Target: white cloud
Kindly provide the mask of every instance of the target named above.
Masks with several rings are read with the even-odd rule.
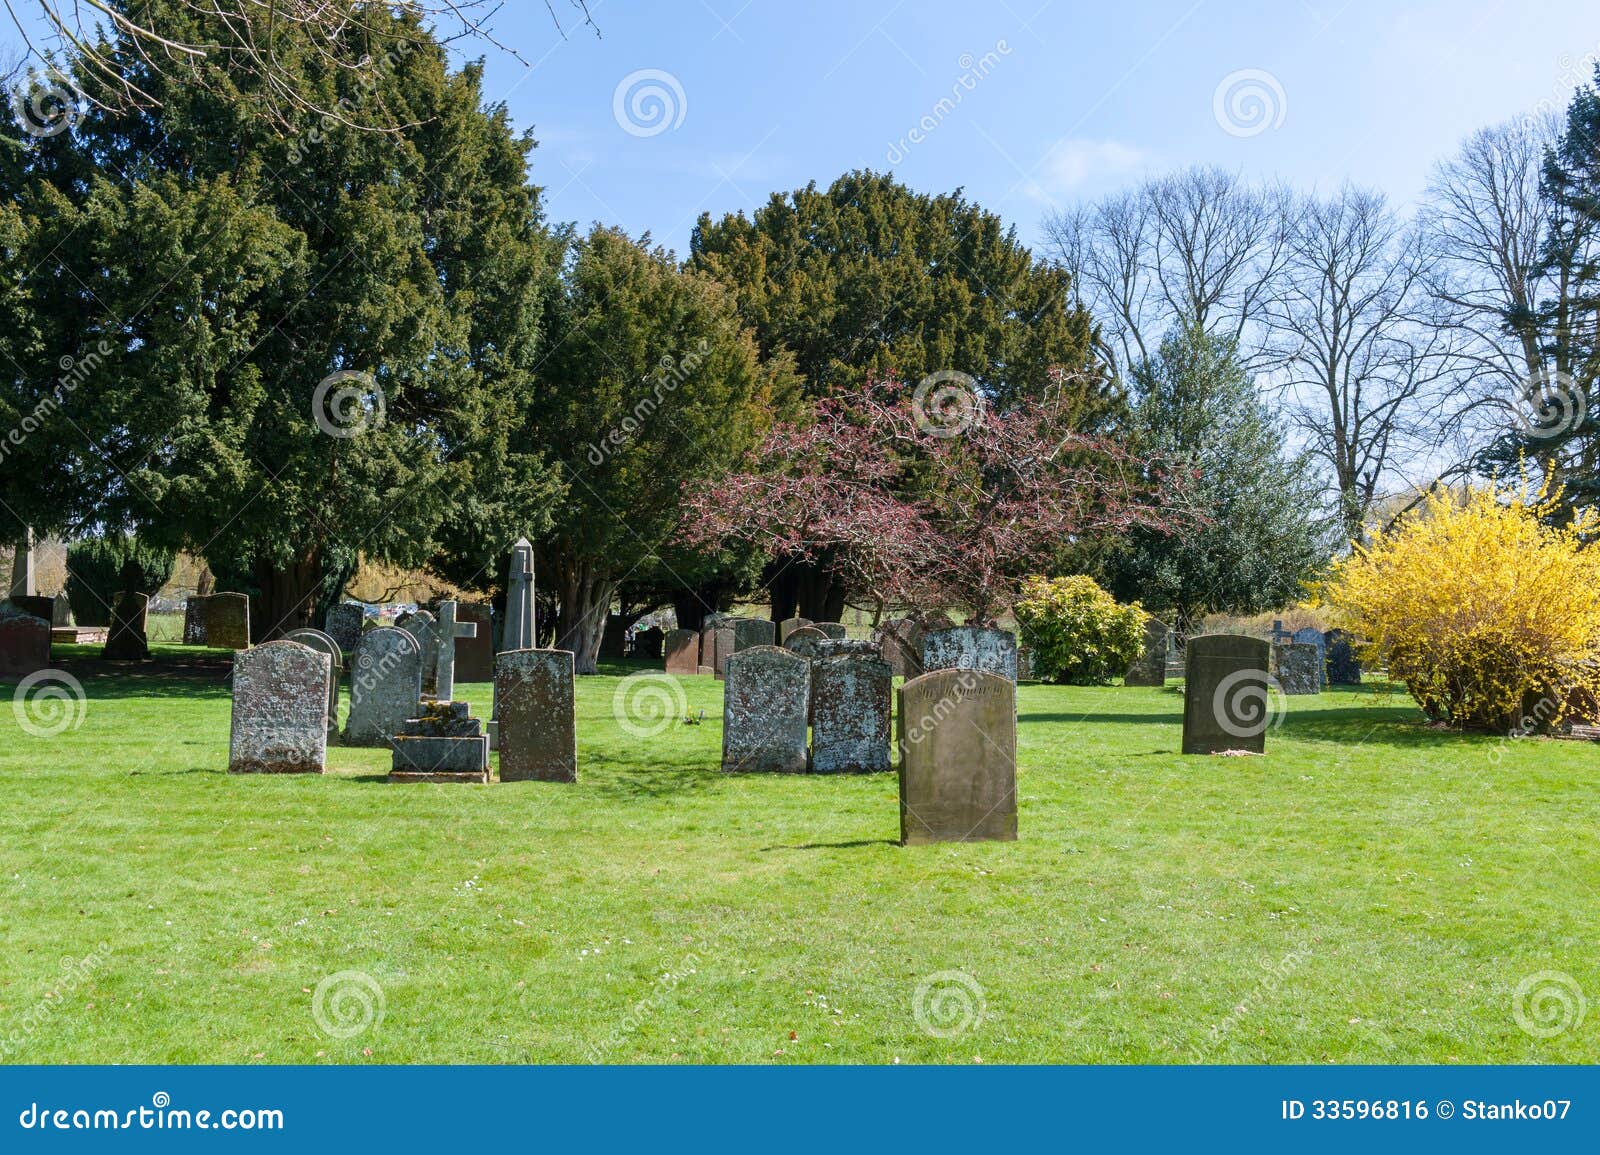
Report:
[[[1026,195],[1041,202],[1053,204],[1064,198],[1070,199],[1088,189],[1118,182],[1147,166],[1150,161],[1149,155],[1139,148],[1119,141],[1068,138],[1057,141],[1023,187]]]

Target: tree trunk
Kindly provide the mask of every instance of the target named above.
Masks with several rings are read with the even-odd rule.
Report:
[[[314,553],[282,567],[258,558],[254,566],[259,592],[251,604],[251,641],[258,642],[273,640],[294,629],[318,626],[313,619],[322,589],[322,569],[320,553]]]
[[[720,599],[724,591],[719,587],[708,586],[682,589],[673,592],[672,601],[679,629],[698,630],[702,628],[705,617],[719,608]]]
[[[765,584],[770,593],[771,605],[771,618],[774,623],[780,623],[798,615],[798,589],[797,576],[793,567],[780,560],[767,566]]]
[[[598,572],[591,562],[575,562],[560,577],[560,610],[556,648],[571,651],[574,655],[576,674],[597,674],[597,659],[616,582]]]
[[[826,561],[818,563],[810,562],[797,562],[790,569],[795,575],[799,616],[818,622],[839,622],[842,617],[847,591],[845,585],[835,574]]]

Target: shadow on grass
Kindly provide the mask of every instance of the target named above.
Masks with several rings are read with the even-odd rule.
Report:
[[[898,840],[884,838],[882,839],[866,839],[827,843],[812,843],[793,845],[775,845],[761,848],[761,852],[805,850],[848,849],[876,846],[899,846]]]

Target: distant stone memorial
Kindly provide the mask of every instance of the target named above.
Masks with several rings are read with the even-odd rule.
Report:
[[[143,593],[123,591],[114,596],[111,623],[102,656],[106,660],[144,661],[149,658],[147,623],[149,597]]]
[[[837,653],[820,657],[812,664],[811,712],[812,734],[811,769],[813,773],[863,773],[887,771],[892,768],[890,748],[893,684],[893,671],[889,664],[870,650],[867,654]]]
[[[633,643],[632,656],[636,659],[651,661],[662,661],[665,632],[658,627],[652,626],[639,631],[635,635]]]
[[[496,660],[495,689],[499,712],[499,776],[502,783],[520,781],[576,782],[577,778],[574,681],[575,661],[571,651],[531,649],[501,653]]]
[[[1313,695],[1320,693],[1323,673],[1320,646],[1297,642],[1279,642],[1272,646],[1273,674],[1282,693],[1290,696]]]
[[[922,661],[923,634],[921,627],[913,620],[906,617],[884,621],[878,632],[880,651],[884,660],[888,662],[895,676],[907,679],[917,677],[923,672]]]
[[[1016,635],[999,629],[962,626],[925,633],[922,660],[924,669],[929,672],[944,669],[968,669],[999,673],[1015,683],[1018,676]]]
[[[795,616],[786,619],[779,623],[777,630],[777,642],[781,645],[785,643],[790,635],[797,629],[812,625],[811,620],[803,617]]]
[[[336,641],[325,632],[310,628],[300,628],[285,634],[283,640],[302,644],[318,652],[327,654],[330,660],[327,694],[328,704],[328,733],[327,746],[337,745],[338,731],[339,690],[343,666],[343,654]]]
[[[51,624],[53,628],[67,628],[76,626],[68,597],[64,591],[55,596],[52,602]]]
[[[1167,656],[1169,629],[1165,622],[1152,616],[1145,621],[1143,646],[1140,654],[1130,666],[1124,677],[1124,683],[1129,686],[1162,687],[1166,682]]]
[[[736,653],[727,662],[724,702],[722,770],[727,773],[761,772],[772,773],[804,773],[808,770],[807,738],[812,662],[793,651],[775,646],[759,646]]]
[[[14,607],[41,619],[48,624],[51,620],[54,613],[54,599],[37,595],[12,594],[8,600]]]
[[[464,603],[457,606],[457,622],[470,623],[476,627],[476,632],[469,636],[458,636],[455,657],[455,681],[461,683],[490,683],[493,679],[494,648],[492,607],[487,603]]]
[[[465,701],[425,700],[419,703],[417,716],[406,720],[391,741],[391,769],[388,779],[390,783],[487,783],[489,779],[488,761],[489,745],[480,720],[470,716],[470,705]]]
[[[725,623],[734,630],[734,653],[758,646],[771,646],[775,644],[776,630],[774,623],[765,619],[734,618]]]
[[[1290,640],[1296,643],[1313,645],[1317,651],[1316,666],[1319,673],[1319,681],[1318,692],[1326,683],[1326,649],[1323,632],[1309,626],[1295,631],[1291,636]]]
[[[508,570],[505,621],[498,644],[499,651],[525,650],[534,647],[536,630],[536,615],[533,560],[533,550],[529,540],[522,536],[514,545]]]
[[[1341,629],[1327,631],[1324,637],[1326,656],[1326,680],[1329,685],[1360,685],[1362,677],[1362,665],[1348,633]]]
[[[698,674],[699,656],[699,636],[696,631],[679,629],[668,632],[665,639],[665,667],[667,673],[682,676],[692,676]]]
[[[431,611],[420,609],[397,620],[397,626],[412,635],[419,647],[422,673],[422,688],[423,694],[435,694],[439,643],[436,617]]]
[[[819,622],[813,624],[812,628],[816,628],[822,632],[829,638],[835,640],[845,640],[848,636],[848,632],[844,624],[831,622]]]
[[[329,656],[296,641],[282,640],[239,651],[234,655],[229,773],[324,773],[328,727],[328,684],[331,674]]]
[[[900,774],[901,844],[1016,840],[1018,834],[1016,784],[1016,684],[1003,674],[973,669],[943,668],[906,682],[898,691]]]
[[[1215,634],[1190,637],[1185,647],[1185,697],[1182,748],[1183,754],[1212,754],[1228,751],[1264,752],[1266,731],[1273,715],[1268,670],[1270,647],[1266,640],[1239,634]]]
[[[400,733],[407,719],[417,716],[422,690],[422,654],[416,638],[404,629],[380,627],[364,633],[357,648],[350,675],[350,707],[345,732],[345,745],[388,747],[393,736]]]
[[[810,659],[819,656],[820,647],[831,640],[823,631],[813,626],[807,626],[793,630],[784,644],[784,648]]]
[[[365,619],[364,607],[354,603],[340,603],[330,608],[325,621],[325,633],[334,638],[344,653],[354,653],[361,638]]]
[[[0,677],[8,680],[24,678],[50,666],[51,626],[47,621],[16,607],[9,601],[0,602]]]

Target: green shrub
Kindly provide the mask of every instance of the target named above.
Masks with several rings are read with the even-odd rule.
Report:
[[[1033,673],[1041,680],[1071,684],[1102,684],[1123,673],[1142,650],[1146,613],[1139,604],[1121,605],[1091,578],[1082,575],[1060,578],[1032,577],[1025,582],[1014,612],[1033,657]]]
[[[175,563],[174,552],[141,545],[135,537],[118,537],[82,540],[69,546],[67,553],[68,576],[65,588],[76,623],[87,626],[109,625],[112,602],[116,593],[127,590],[153,595],[170,579]]]

